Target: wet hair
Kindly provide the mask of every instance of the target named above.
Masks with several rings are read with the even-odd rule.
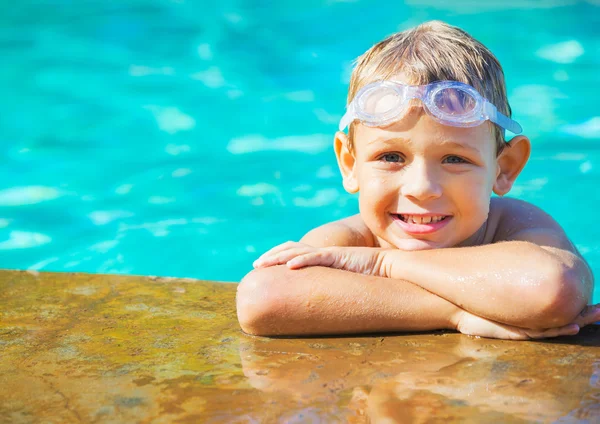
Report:
[[[408,83],[415,85],[424,85],[435,81],[446,80],[457,81],[471,85],[503,114],[510,117],[511,110],[507,97],[503,70],[498,60],[486,47],[463,30],[440,21],[430,21],[404,31],[396,33],[377,43],[357,59],[351,77],[347,101],[348,106],[359,90],[366,85],[374,81],[390,79],[402,72],[409,79]],[[507,145],[504,138],[504,130],[496,124],[491,124],[490,128],[495,139],[497,155]],[[354,122],[349,127],[350,148],[353,148]]]

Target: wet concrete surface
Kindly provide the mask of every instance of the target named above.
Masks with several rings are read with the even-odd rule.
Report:
[[[454,333],[400,334],[294,339],[273,339],[247,336],[240,331],[235,314],[235,284],[166,278],[0,271],[0,423],[52,422],[117,423],[128,422],[153,423],[378,423],[519,422],[600,423],[600,326],[585,327],[579,336],[542,341],[521,342],[480,339]]]

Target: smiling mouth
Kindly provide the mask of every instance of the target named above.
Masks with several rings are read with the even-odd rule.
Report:
[[[420,215],[397,214],[393,214],[396,218],[404,222],[411,224],[417,224],[421,225],[428,224],[434,224],[445,220],[451,216],[447,215],[426,215],[428,216]]]

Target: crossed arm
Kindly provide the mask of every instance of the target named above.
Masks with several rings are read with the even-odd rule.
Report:
[[[481,246],[412,252],[396,251],[386,251],[383,266],[387,268],[385,274],[392,278],[403,278],[478,316],[507,324],[536,329],[555,327],[568,324],[581,312],[591,298],[592,288],[591,272],[585,263],[577,254],[559,248],[543,247],[533,242],[539,235],[521,233],[519,239]]]
[[[333,223],[312,231],[298,244],[283,245],[263,255],[258,268],[245,277],[238,289],[238,316],[243,329],[251,333],[265,335],[339,334],[344,333],[454,329],[470,334],[492,337],[523,339],[573,334],[583,326],[600,319],[600,309],[586,306],[590,299],[593,284],[590,270],[557,225],[553,228],[551,220],[548,229],[524,228],[506,235],[506,241],[480,246],[411,252],[364,247],[370,243],[356,232],[340,223]]]

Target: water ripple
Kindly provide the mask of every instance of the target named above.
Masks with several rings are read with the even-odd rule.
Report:
[[[9,239],[0,243],[0,250],[23,249],[37,247],[51,242],[52,238],[49,236],[41,233],[22,231],[15,230],[9,233]]]
[[[232,139],[226,149],[233,154],[243,154],[264,151],[295,151],[307,153],[318,153],[324,151],[330,147],[332,140],[331,135],[319,134],[304,136],[289,136],[272,139],[268,139],[261,135],[249,135]]]
[[[58,189],[53,187],[39,186],[27,186],[25,187],[14,187],[2,190],[0,190],[0,206],[16,206],[31,205],[58,198],[65,194],[65,193]]]

